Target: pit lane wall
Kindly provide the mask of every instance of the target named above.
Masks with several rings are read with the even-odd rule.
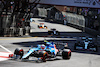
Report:
[[[62,5],[71,6],[82,7],[95,8],[100,8],[100,0],[39,0],[41,1],[37,0],[36,3],[44,4],[48,4],[51,5],[49,4],[54,5]],[[36,0],[29,0],[30,3],[32,3]]]

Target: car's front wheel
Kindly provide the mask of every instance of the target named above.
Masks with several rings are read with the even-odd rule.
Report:
[[[45,62],[46,62],[46,58],[48,57],[48,53],[46,52],[44,53],[43,54],[42,61]]]
[[[20,49],[16,48],[14,52],[14,55],[16,59],[21,59],[24,54],[24,53],[23,49]]]

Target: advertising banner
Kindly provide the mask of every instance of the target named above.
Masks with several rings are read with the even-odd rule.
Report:
[[[62,5],[71,6],[82,7],[95,8],[100,8],[100,0],[39,0],[41,1],[36,0],[38,1],[34,0],[29,0],[30,3],[33,3],[35,1],[36,3],[45,4],[58,5]]]

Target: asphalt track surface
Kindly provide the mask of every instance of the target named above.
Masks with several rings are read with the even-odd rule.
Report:
[[[55,58],[47,60],[47,62],[37,62],[37,58],[30,57],[30,60],[25,61],[15,60],[11,59],[3,61],[0,61],[0,67],[99,67],[100,65],[100,47],[98,52],[87,51],[79,50],[74,50],[74,44],[76,40],[80,39],[81,36],[86,36],[93,37],[95,41],[95,38],[92,36],[88,34],[84,33],[82,33],[82,31],[68,26],[60,24],[52,23],[48,22],[44,22],[44,20],[42,19],[34,18],[35,22],[31,22],[31,32],[30,36],[18,37],[0,37],[0,45],[1,45],[9,50],[9,51],[14,52],[15,48],[22,48],[25,50],[23,51],[28,51],[31,45],[33,46],[37,46],[35,45],[43,43],[43,40],[46,39],[50,41],[61,42],[67,42],[69,47],[72,51],[72,55],[70,60],[64,60],[60,57]],[[59,31],[60,31],[61,34],[58,36],[51,36],[47,34],[49,33],[47,33],[50,28],[51,30],[51,28],[55,28]],[[40,29],[36,26],[40,23],[44,23],[48,28],[48,29]],[[4,49],[0,47],[0,52],[7,52],[7,50],[4,50]]]

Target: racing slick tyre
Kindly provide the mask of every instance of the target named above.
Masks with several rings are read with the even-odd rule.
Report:
[[[96,45],[96,52],[98,52],[98,47]]]
[[[39,24],[38,27],[39,29]]]
[[[60,34],[57,30],[56,35],[60,35]]]
[[[68,49],[66,49],[66,50],[62,52],[62,58],[65,59],[70,59],[71,57],[71,51]]]
[[[95,50],[93,51],[98,52],[98,48],[99,47],[95,46]]]
[[[81,47],[83,48],[81,49],[85,49],[85,44],[83,43],[81,43],[81,46],[79,45],[80,43],[75,43],[74,46],[74,50],[78,50],[79,49],[75,47]]]
[[[20,60],[24,54],[24,53],[23,49],[20,49],[16,48],[14,52],[15,58],[18,59],[19,58]],[[18,56],[19,56],[20,57],[18,57]]]
[[[48,31],[48,34],[51,35],[51,31]]]
[[[47,29],[47,26],[43,27],[46,29]]]
[[[88,49],[92,50],[89,48],[94,48],[96,49],[91,51],[99,52],[98,51],[98,46],[96,45],[93,46],[95,47],[91,47],[90,45],[86,47],[88,48],[86,49]]]
[[[43,53],[42,61],[45,62],[46,62],[46,58],[48,57],[48,53],[46,52]]]

